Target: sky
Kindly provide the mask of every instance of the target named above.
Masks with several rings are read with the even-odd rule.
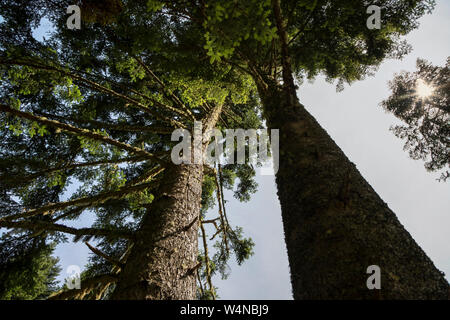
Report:
[[[399,122],[394,116],[385,112],[379,104],[389,96],[388,81],[403,70],[415,71],[416,58],[423,58],[437,65],[444,65],[450,52],[450,0],[439,0],[433,14],[422,17],[420,27],[405,37],[413,47],[413,51],[402,60],[387,60],[374,76],[346,87],[344,91],[337,93],[334,85],[319,77],[312,83],[305,83],[298,90],[299,99],[337,143],[366,179],[395,213],[401,222],[440,270],[446,273],[446,277],[450,280],[450,190],[450,183],[437,182],[438,173],[427,173],[421,161],[412,160],[403,149],[403,142],[394,136],[388,127]],[[257,175],[258,191],[248,203],[241,203],[234,199],[231,192],[226,191],[227,211],[231,224],[242,226],[246,237],[251,237],[255,243],[254,255],[241,266],[231,263],[231,275],[226,281],[217,277],[213,279],[221,299],[292,299],[288,262],[282,227],[280,206],[277,198],[274,177]],[[58,246],[54,254],[59,256],[62,269],[61,280],[68,276],[65,272],[70,264],[82,267],[86,264],[89,251],[85,245],[66,243]],[[93,214],[85,213],[82,220],[72,225],[77,226],[88,226],[93,220]],[[49,27],[44,24],[37,32],[37,36],[42,36],[42,31]]]

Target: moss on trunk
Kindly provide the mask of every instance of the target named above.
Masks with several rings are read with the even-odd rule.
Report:
[[[265,117],[270,128],[280,129],[280,167],[276,176],[291,273],[291,278],[295,299],[447,299],[449,286],[444,277],[400,223],[395,215],[360,174],[355,165],[350,161],[327,133],[299,102],[293,86],[260,88]],[[369,276],[366,272],[369,265],[378,265],[381,269],[381,290],[369,290],[365,284]]]

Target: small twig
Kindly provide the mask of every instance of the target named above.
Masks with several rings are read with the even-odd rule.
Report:
[[[199,267],[200,269],[201,263],[200,261],[198,264],[191,268],[181,277],[182,279],[192,275],[193,275],[195,271],[196,272]]]
[[[217,170],[215,173],[216,192],[217,196],[219,210],[219,214],[221,222],[223,234],[223,238],[225,246],[226,252],[229,253],[228,239],[227,236],[228,223],[225,219],[224,214],[224,206],[223,196],[221,188],[221,182],[220,184],[221,179],[219,179],[217,175]],[[218,168],[220,169],[220,164],[218,164]]]
[[[86,241],[85,243],[90,250],[97,255],[103,258],[107,261],[120,268],[121,270],[124,266],[124,264],[114,259],[106,254],[100,250],[96,248],[91,245]]]
[[[213,300],[215,300],[215,296],[214,289],[211,278],[211,272],[209,263],[208,250],[207,244],[206,233],[203,224],[200,224],[200,227],[202,235],[204,250],[205,258],[205,262],[206,276],[209,287],[210,290],[213,297]]]

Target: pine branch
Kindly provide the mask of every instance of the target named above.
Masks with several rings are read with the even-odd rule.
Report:
[[[216,236],[222,232],[225,234],[227,233],[224,231],[224,228],[219,228],[221,229],[217,229],[216,233],[209,239],[210,241],[214,240]]]
[[[111,284],[112,283],[106,283],[104,284],[100,284],[100,286],[96,295],[95,296],[95,300],[101,300],[101,299],[105,292]]]
[[[135,243],[131,242],[130,242],[127,248],[120,258],[118,262],[122,265],[124,265],[128,257],[131,253],[131,250]],[[100,300],[102,297],[104,293],[112,283],[106,283],[102,285],[100,285],[100,286],[97,293],[95,297],[96,300]],[[114,264],[111,273],[114,275],[118,275],[120,272],[122,268]]]
[[[156,176],[164,170],[164,168],[159,167],[155,167],[127,183],[124,187],[125,188],[139,184],[143,183]],[[90,207],[92,207],[96,204],[88,204],[86,205],[78,206],[75,208],[55,218],[52,222],[55,222],[80,211],[82,211]]]
[[[224,197],[223,184],[223,178],[221,165],[219,163],[218,168],[219,178],[221,194],[222,196],[222,205],[224,218],[227,226],[226,230],[230,232],[233,237],[238,238],[238,236],[233,229],[232,229],[228,219],[226,209]]]
[[[146,158],[151,159],[160,164],[166,163],[152,154],[144,150],[119,141],[113,139],[105,136],[101,134],[93,132],[89,130],[75,127],[55,120],[51,120],[47,118],[34,115],[28,112],[19,111],[4,104],[0,104],[0,111],[2,111],[31,121],[35,121],[52,127],[57,128],[68,133],[89,138],[98,141],[114,146],[132,153]]]
[[[200,290],[201,296],[204,296],[204,291],[202,282],[200,276],[199,270],[197,268],[196,272],[197,280],[199,284],[199,288]]]
[[[153,105],[176,113],[186,119],[191,121],[195,121],[196,119],[191,117],[183,111],[167,104],[160,102],[153,98],[147,95],[142,94],[137,91],[133,89],[130,91],[138,95],[152,103],[153,103]]]
[[[114,160],[108,160],[91,162],[79,163],[75,163],[67,165],[48,169],[21,177],[15,176],[8,177],[4,175],[0,175],[0,181],[4,181],[9,180],[17,181],[19,179],[21,183],[25,182],[29,182],[39,177],[55,172],[63,170],[67,170],[80,168],[94,166],[109,164],[117,164],[127,162],[137,162],[146,159],[140,156],[141,157],[132,157]]]
[[[152,110],[147,106],[136,100],[126,95],[122,94],[93,81],[74,73],[61,69],[52,66],[36,64],[36,62],[32,62],[11,60],[6,60],[0,59],[0,64],[8,65],[12,65],[27,66],[32,68],[44,70],[53,72],[57,72],[61,74],[69,77],[73,80],[81,85],[100,92],[109,94],[114,97],[119,98],[125,101],[143,111],[150,114],[158,119],[169,123],[176,128],[186,128],[185,125],[177,121],[163,116],[159,113]]]
[[[133,248],[134,244],[134,242],[129,242],[128,246],[124,253],[122,255],[119,260],[119,263],[123,265],[125,264],[128,258],[131,253],[131,249]],[[117,266],[115,264],[112,269],[112,273],[114,274],[118,274],[120,271],[122,269]]]
[[[215,300],[215,295],[214,288],[212,283],[210,266],[209,262],[208,249],[207,243],[206,232],[202,223],[200,223],[200,227],[202,235],[204,251],[205,261],[206,276],[210,291],[213,297],[213,300]]]
[[[225,220],[224,209],[223,190],[221,187],[221,180],[220,178],[220,183],[217,176],[217,172],[215,172],[214,178],[215,176],[216,190],[217,200],[218,202],[219,214],[221,222],[223,234],[223,238],[227,254],[229,252],[228,240],[227,235],[228,225],[228,221]],[[220,164],[219,163],[218,168],[220,168]]]
[[[20,229],[24,229],[40,233],[44,231],[54,231],[66,233],[70,234],[75,235],[78,239],[85,236],[89,238],[90,237],[104,237],[113,238],[134,239],[134,234],[128,231],[91,228],[82,228],[78,229],[59,224],[55,224],[50,222],[40,221],[18,221],[0,220],[0,227],[9,228]]]
[[[171,134],[173,131],[173,129],[166,127],[155,126],[137,125],[129,125],[117,123],[108,123],[100,121],[92,120],[77,119],[70,117],[61,116],[53,115],[45,113],[39,113],[39,115],[61,121],[68,121],[82,125],[87,124],[93,125],[97,129],[103,129],[103,128],[117,131],[132,132],[149,132],[159,134]],[[86,128],[89,129],[94,129],[92,128]]]
[[[121,269],[124,267],[124,264],[119,261],[116,260],[106,254],[100,250],[96,248],[91,245],[86,241],[85,242],[86,246],[95,254],[103,258],[107,261]]]
[[[216,217],[218,218],[207,220],[203,220],[202,222],[203,224],[207,224],[210,223],[214,225],[217,230],[218,228],[218,227],[216,223],[216,221],[220,219],[220,217]]]
[[[56,203],[52,203],[42,207],[34,209],[21,213],[13,215],[0,218],[0,222],[6,220],[15,220],[21,218],[31,217],[42,214],[43,215],[53,214],[54,212],[59,211],[72,206],[91,206],[106,202],[107,201],[113,199],[120,199],[131,193],[142,190],[146,189],[152,186],[152,182],[144,183],[132,186],[125,186],[115,191],[104,192],[94,196],[88,197],[84,197],[73,200],[62,202]]]
[[[59,300],[78,299],[82,299],[98,285],[101,284],[110,284],[118,281],[118,275],[105,274],[104,275],[100,275],[81,281],[80,289],[74,289],[66,291],[52,295],[47,299],[51,300]]]
[[[144,69],[161,87],[165,93],[167,93],[174,103],[179,105],[179,107],[183,110],[182,114],[187,117],[194,121],[196,120],[194,115],[192,113],[175,94],[168,90],[166,86],[156,75],[139,57],[133,56],[133,57]]]
[[[69,211],[58,216],[53,219],[52,220],[53,223],[60,220],[75,214],[80,215],[84,212],[83,211],[94,206],[90,205],[84,205],[82,206],[78,206],[70,210]]]

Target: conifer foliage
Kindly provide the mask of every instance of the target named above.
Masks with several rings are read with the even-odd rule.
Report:
[[[381,103],[383,108],[392,113],[406,124],[391,127],[396,136],[405,140],[404,148],[413,159],[420,159],[425,161],[425,168],[429,171],[435,171],[442,170],[439,180],[444,181],[450,177],[449,167],[450,162],[450,57],[445,66],[435,66],[423,59],[417,59],[417,72],[403,72],[395,76],[390,83],[391,95]]]
[[[161,247],[174,253],[166,259],[176,256],[184,232],[193,234],[190,256],[195,260],[178,259],[175,264],[161,261],[157,269],[172,268],[190,288],[197,282],[198,290],[165,291],[169,286],[163,283],[151,293],[135,297],[143,299],[209,298],[215,298],[217,292],[210,279],[217,272],[226,278],[228,271],[227,262],[234,251],[239,264],[252,255],[253,241],[244,237],[241,228],[230,226],[225,207],[223,188],[233,189],[235,178],[239,180],[236,191],[237,197],[247,201],[257,185],[252,181],[255,171],[250,165],[216,166],[201,166],[198,177],[203,180],[203,189],[195,199],[167,201],[167,181],[181,179],[170,159],[172,130],[183,128],[191,130],[195,121],[202,121],[206,129],[229,127],[256,128],[261,127],[253,83],[232,68],[195,63],[196,56],[185,56],[183,46],[188,45],[195,30],[185,34],[178,31],[179,22],[174,22],[166,14],[143,10],[134,0],[114,8],[114,19],[109,19],[111,12],[89,0],[81,4],[90,18],[83,21],[82,30],[67,30],[65,10],[71,1],[3,1],[0,7],[2,16],[0,40],[0,128],[2,140],[0,146],[0,189],[3,205],[0,214],[0,227],[10,230],[3,235],[6,250],[12,250],[22,257],[20,263],[5,256],[2,277],[11,277],[9,260],[31,273],[23,282],[45,275],[51,280],[55,270],[53,260],[45,254],[51,251],[50,242],[84,241],[93,254],[82,276],[81,289],[71,290],[62,289],[52,294],[51,299],[99,299],[110,297],[117,281],[127,287],[149,275],[135,275],[136,279],[121,279],[121,272],[132,274],[130,264],[139,264],[138,257],[148,215],[155,218],[164,203],[185,208],[196,202],[203,207],[188,225],[176,225],[177,221],[156,221],[167,226],[154,231],[153,235],[162,234],[145,254],[150,255]],[[11,293],[14,287],[5,288],[4,297],[35,298],[46,294],[51,287],[34,289],[34,293]],[[33,32],[43,18],[48,19],[53,27],[44,39],[35,39]],[[95,214],[95,221],[90,227],[70,227],[71,221],[81,221],[88,212]],[[36,248],[22,248],[16,236],[36,243]],[[208,210],[214,206],[214,198],[217,202],[218,216],[207,217]],[[192,165],[182,172],[189,175],[198,168]],[[197,253],[197,234],[202,238],[200,249]],[[32,269],[25,260],[44,269]],[[170,225],[175,225],[177,231],[169,234]],[[217,249],[207,252],[212,243]],[[123,298],[130,298],[132,294],[127,293]]]

